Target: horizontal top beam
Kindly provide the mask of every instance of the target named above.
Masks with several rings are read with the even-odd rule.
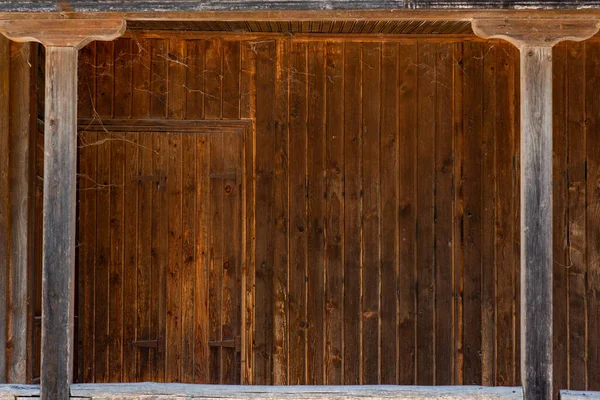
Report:
[[[194,0],[138,0],[134,1],[112,0],[99,1],[95,0],[73,0],[67,1],[45,0],[0,0],[0,11],[39,12],[65,11],[92,12],[142,12],[165,11],[209,11],[258,10],[331,9],[347,10],[352,9],[520,9],[524,8],[537,9],[575,9],[595,7],[600,9],[600,0],[589,0],[585,1],[577,0]]]

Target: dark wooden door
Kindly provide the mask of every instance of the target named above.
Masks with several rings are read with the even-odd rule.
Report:
[[[211,133],[144,132],[84,132],[80,135],[78,221],[78,332],[77,377],[80,382],[99,382],[156,381],[206,383],[240,383],[240,361],[242,226],[242,181],[243,139],[242,134],[215,130]]]

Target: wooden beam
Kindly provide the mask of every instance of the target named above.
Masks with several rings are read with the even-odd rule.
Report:
[[[100,12],[104,11],[137,12],[146,12],[171,10],[184,11],[199,11],[208,10],[220,11],[236,9],[243,10],[254,10],[275,9],[284,10],[307,9],[348,9],[427,10],[452,10],[477,9],[481,10],[496,9],[576,9],[581,8],[581,2],[577,0],[514,0],[509,1],[503,0],[353,0],[299,0],[295,1],[283,0],[240,0],[235,2],[214,0],[157,0],[141,2],[133,1],[120,1],[102,2],[91,0],[70,0],[65,7],[62,2],[57,0],[1,0],[0,5],[0,10],[43,12],[59,11]],[[590,8],[600,6],[600,0],[587,0],[586,5]]]
[[[521,97],[521,163],[520,167],[521,213],[521,376],[526,400],[542,400],[551,399],[553,395],[552,378],[552,288],[552,102],[552,46],[563,40],[586,40],[598,31],[598,21],[540,20],[477,20],[472,23],[475,34],[485,38],[501,38],[509,41],[520,49],[521,57],[520,89]]]
[[[46,81],[45,104],[43,216],[43,262],[42,285],[42,336],[41,383],[43,399],[69,399],[73,360],[75,247],[76,122],[77,74],[77,47],[47,47],[46,52]]]
[[[203,8],[176,10],[170,2],[169,10],[144,9],[130,10],[116,8],[114,3],[110,4],[97,2],[98,7],[88,9],[77,7],[70,11],[57,11],[51,8],[21,7],[17,10],[11,7],[2,8],[0,3],[0,20],[47,19],[124,19],[128,21],[309,21],[313,20],[349,21],[441,21],[466,21],[486,19],[522,18],[541,19],[582,19],[586,20],[600,18],[600,7],[575,9],[569,8],[551,9],[522,8],[516,9],[500,8],[478,9],[468,8],[400,9],[395,2],[393,6],[376,9],[308,8],[298,3],[290,3],[297,8],[287,9],[244,7],[242,3],[220,2],[219,9]]]
[[[46,45],[45,94],[44,157],[42,309],[41,399],[66,400],[70,398],[70,385],[72,380],[74,324],[76,189],[77,127],[77,54],[80,47],[93,40],[111,40],[121,35],[125,29],[125,22],[121,20],[89,20],[84,22],[76,20],[14,20],[0,22],[0,31],[10,39],[21,42],[35,41]]]

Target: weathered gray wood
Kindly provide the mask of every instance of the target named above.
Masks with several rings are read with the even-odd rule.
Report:
[[[27,370],[28,318],[28,300],[29,286],[28,281],[29,259],[31,255],[29,218],[31,214],[32,180],[30,174],[32,170],[32,147],[30,123],[30,100],[31,68],[30,58],[31,44],[18,44],[14,43],[11,48],[10,83],[10,204],[10,286],[10,294],[8,311],[9,321],[7,343],[7,383],[25,383],[27,379]]]
[[[281,9],[285,10],[304,9],[451,9],[488,9],[492,8],[507,9],[532,8],[563,9],[576,9],[582,7],[581,1],[575,0],[513,0],[509,1],[503,0],[370,0],[264,0],[255,1],[249,0],[203,0],[199,1],[181,0],[156,0],[134,1],[112,0],[97,1],[85,0],[72,0],[67,3],[73,10],[86,12],[97,11],[116,11],[120,12],[145,11],[166,11],[243,10]],[[43,12],[56,11],[61,1],[35,0],[2,0],[0,4],[0,11],[16,11],[23,12],[32,11]],[[600,0],[589,0],[585,2],[585,7],[600,7]]]
[[[552,376],[552,197],[552,46],[563,40],[585,40],[598,32],[598,22],[594,20],[558,20],[542,19],[534,21],[523,19],[474,20],[472,24],[474,33],[484,38],[500,38],[511,42],[520,49],[521,135],[521,215],[521,322],[521,377],[526,400],[550,399],[553,395]]]
[[[131,399],[146,398],[169,398],[236,399],[289,399],[305,400],[328,399],[338,400],[349,399],[478,399],[515,399],[522,399],[522,389],[518,387],[445,386],[429,387],[407,386],[248,386],[213,385],[138,383],[134,384],[74,384],[71,388],[72,396],[87,397],[98,399]]]
[[[552,383],[552,47],[529,47],[523,46],[521,50],[521,289],[521,340],[522,380],[526,400],[542,400],[551,399],[553,394]]]
[[[42,338],[41,375],[42,400],[69,400],[69,386],[71,382],[73,359],[75,256],[75,213],[76,161],[77,49],[73,47],[47,47],[46,52],[45,133],[44,147],[43,244],[42,301]]]
[[[582,391],[564,390],[560,392],[560,399],[563,400],[600,400],[600,392]]]
[[[7,316],[6,309],[8,283],[8,279],[7,273],[9,265],[9,194],[9,95],[9,41],[1,36],[0,41],[0,154],[0,383],[6,383],[6,340]]]
[[[39,385],[26,385],[8,384],[0,385],[0,399],[10,398],[14,398],[17,396],[39,396],[40,392],[40,388]]]

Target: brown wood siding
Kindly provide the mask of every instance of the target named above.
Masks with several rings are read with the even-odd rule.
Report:
[[[249,41],[224,38],[173,40],[145,39],[143,34],[109,44],[91,44],[81,54],[93,67],[87,85],[95,95],[81,97],[80,117],[110,117],[196,118],[213,119],[251,117],[256,125],[254,220],[246,221],[254,235],[250,298],[245,298],[251,309],[248,337],[253,337],[252,383],[277,384],[399,383],[408,384],[515,384],[518,352],[516,347],[517,327],[518,220],[514,218],[518,195],[514,154],[517,123],[514,112],[517,78],[518,52],[507,44],[459,39],[440,41],[425,39],[380,42],[268,39]],[[113,214],[126,218],[131,204],[116,190],[105,198],[106,226],[97,225],[96,250],[107,252],[93,262],[109,262],[116,246],[146,228],[108,218]],[[110,347],[118,342],[99,333],[94,356],[95,380],[127,380],[126,373],[118,365],[133,357]],[[124,314],[135,315],[119,296],[107,296],[111,301],[96,305],[95,318],[123,318],[122,337],[131,335]],[[183,308],[194,299],[179,300],[188,282],[180,281],[179,260],[164,260],[170,269],[167,275],[178,301],[167,292],[167,307]],[[131,277],[112,274],[96,277],[96,293],[116,291]],[[178,335],[191,329],[192,318],[166,322],[166,327],[146,326],[143,317],[138,329],[156,329]],[[129,144],[111,143],[111,162],[128,161]],[[101,163],[99,154],[93,172],[107,182],[123,177]],[[165,211],[168,221],[180,221],[185,202]],[[194,146],[178,146],[171,160],[189,157]],[[168,351],[165,368],[182,370],[185,359],[170,360]],[[172,379],[157,369],[148,379]],[[213,327],[223,322],[210,312],[206,316]],[[188,228],[179,225],[170,235],[184,235]],[[169,344],[179,354],[186,342]],[[139,242],[159,240],[157,231]],[[155,245],[172,247],[178,243],[164,240]],[[138,284],[147,285],[142,271],[138,271]],[[108,312],[115,307],[123,310],[123,316]],[[138,298],[151,309],[155,301]],[[119,272],[124,266],[110,262]],[[146,139],[140,133],[132,142]]]
[[[228,35],[180,39],[151,39],[139,33],[111,44],[91,44],[80,53],[80,116],[89,118],[252,119],[255,145],[243,157],[254,162],[254,173],[244,177],[250,207],[242,226],[252,240],[244,250],[245,292],[215,292],[225,304],[242,296],[245,327],[245,382],[260,384],[359,384],[366,383],[519,385],[519,54],[507,43],[462,38],[373,40],[263,37],[251,41]],[[600,78],[600,41],[593,39],[582,44],[562,43],[554,51],[554,369],[556,388],[596,389],[600,388],[599,305],[596,294],[600,287],[600,222],[599,218],[600,142],[598,125]],[[158,277],[150,265],[159,261],[170,242],[139,213],[137,225],[124,224],[128,214],[136,205],[125,200],[121,232],[108,219],[114,207],[79,209],[80,235],[93,235],[97,257],[87,260],[80,280],[79,297],[104,299],[97,310],[80,309],[79,364],[93,366],[79,370],[79,381],[127,380],[127,367],[114,376],[114,366],[133,358],[143,380],[176,379],[156,365],[183,370],[197,359],[209,360],[216,355],[186,341],[177,344],[181,360],[162,359],[160,354],[122,354],[111,363],[111,337],[82,334],[93,331],[93,318],[123,318],[123,339],[132,332],[126,318],[137,318],[137,335],[164,335],[174,330],[195,343],[207,339],[210,321],[224,324],[197,295],[201,282],[210,278],[210,268],[192,284],[173,271]],[[146,260],[133,276],[108,279],[111,240],[129,241],[137,231],[137,260]],[[148,316],[161,308],[158,280],[176,278],[181,321],[155,325]],[[167,222],[180,213],[181,254],[189,254],[191,242],[207,243],[199,223],[185,220],[193,202],[182,201],[179,209],[164,209]],[[99,149],[81,149],[79,162],[94,182],[113,181]],[[195,164],[197,171],[210,167],[209,144],[188,143],[174,156]],[[97,297],[135,278],[138,286],[135,310],[123,298]],[[146,203],[153,214],[160,211],[159,193],[139,187],[136,207]],[[137,133],[131,141],[149,148],[166,145],[154,136]],[[138,157],[141,174],[152,174],[159,164],[150,157]],[[198,382],[211,378],[210,363],[194,370]],[[111,197],[87,190],[79,193],[80,199],[91,196],[111,205]],[[121,302],[124,314],[110,317],[110,302]],[[114,150],[128,166],[128,142]],[[96,230],[86,230],[86,220],[95,221],[98,215],[106,216]],[[181,258],[178,274],[189,268]],[[124,256],[122,265],[126,271],[130,259]],[[193,309],[200,320],[185,313]],[[224,286],[230,278],[219,275]],[[190,177],[182,174],[182,187]],[[195,254],[206,251],[200,244]]]

